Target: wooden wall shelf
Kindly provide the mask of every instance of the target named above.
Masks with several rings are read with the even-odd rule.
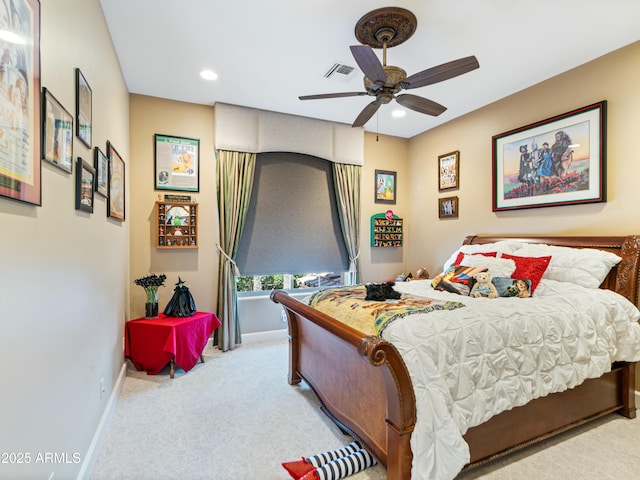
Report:
[[[381,213],[379,214],[374,214],[371,218],[371,247],[381,247],[385,248],[394,247],[402,247],[403,239],[403,220],[394,214],[391,218],[387,218],[385,213]]]
[[[156,220],[155,243],[156,248],[163,249],[189,249],[198,248],[198,203],[186,203],[163,201],[156,201]]]

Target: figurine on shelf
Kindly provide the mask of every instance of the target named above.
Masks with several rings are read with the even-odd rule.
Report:
[[[173,233],[174,236],[180,236],[184,234],[180,228],[180,227],[176,227]]]
[[[175,285],[174,293],[163,313],[168,316],[177,317],[183,317],[192,316],[196,311],[196,307],[195,302],[189,290],[189,288],[179,276],[178,282]]]

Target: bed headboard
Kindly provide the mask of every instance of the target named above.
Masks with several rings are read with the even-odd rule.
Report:
[[[591,248],[609,251],[614,253],[621,257],[622,261],[612,269],[600,287],[606,288],[614,291],[624,296],[637,306],[639,296],[640,256],[640,235],[618,236],[533,236],[507,235],[472,235],[466,237],[462,244],[466,245],[492,243],[503,240],[516,240],[531,243],[538,243],[577,248]]]

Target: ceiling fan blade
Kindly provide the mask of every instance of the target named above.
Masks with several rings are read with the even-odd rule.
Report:
[[[349,47],[359,67],[367,78],[374,83],[379,82],[383,84],[387,81],[387,76],[382,64],[371,47],[368,45],[359,45]]]
[[[337,98],[357,96],[367,95],[367,92],[345,92],[343,93],[337,93],[319,94],[313,95],[299,96],[299,100],[323,99]]]
[[[433,67],[414,74],[406,78],[401,84],[402,88],[409,89],[417,88],[437,83],[463,74],[473,70],[479,68],[479,64],[475,56],[469,56]]]
[[[362,126],[367,123],[368,120],[376,113],[380,106],[377,100],[368,104],[361,112],[355,120],[351,127],[358,127]]]
[[[437,116],[447,110],[447,108],[435,102],[419,96],[408,94],[404,94],[396,96],[396,101],[401,105],[412,110],[425,114],[433,116]]]

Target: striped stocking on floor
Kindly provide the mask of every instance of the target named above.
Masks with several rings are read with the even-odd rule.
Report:
[[[315,467],[319,467],[327,463],[342,457],[349,455],[363,449],[359,442],[355,441],[343,448],[305,458],[305,461]]]
[[[337,480],[360,471],[368,467],[376,464],[375,459],[356,441],[343,448],[304,458],[300,461],[283,463],[282,465],[295,480]]]
[[[357,473],[377,463],[373,457],[365,450],[362,449],[349,455],[335,459],[319,467],[303,476],[300,480],[337,480]]]

